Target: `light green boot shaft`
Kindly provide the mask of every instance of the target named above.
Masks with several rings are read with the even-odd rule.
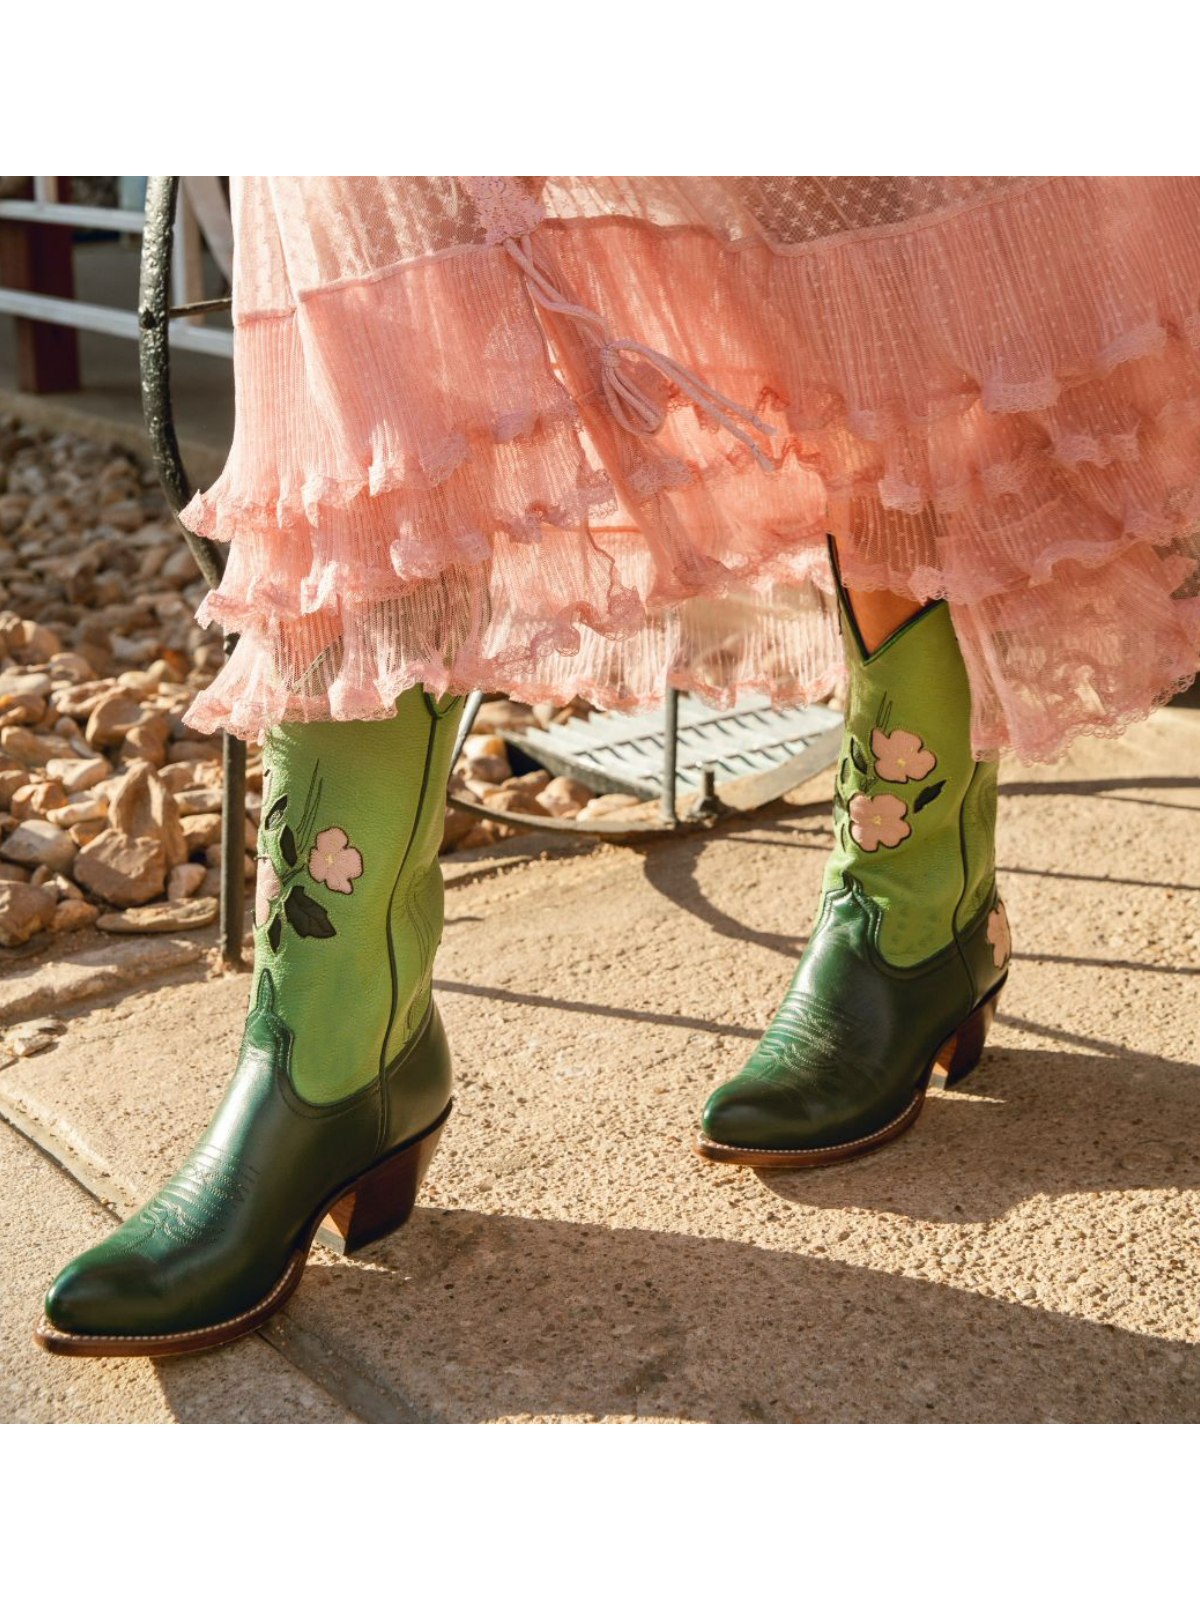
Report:
[[[290,1074],[298,1094],[315,1104],[338,1100],[371,1080],[401,1049],[427,1010],[433,962],[443,928],[443,888],[438,858],[451,753],[463,701],[455,697],[441,705],[417,688],[400,697],[394,718],[371,722],[287,724],[270,731],[264,749],[264,790],[255,914],[255,983],[264,970],[273,978],[279,1015],[295,1036]]]
[[[880,954],[892,965],[910,968],[951,944],[981,907],[993,888],[997,763],[976,760],[971,749],[969,684],[947,605],[939,603],[915,615],[869,655],[843,599],[842,626],[849,671],[845,736],[839,766],[834,824],[836,844],[826,869],[823,890],[840,889],[848,871],[883,911],[877,941]]]

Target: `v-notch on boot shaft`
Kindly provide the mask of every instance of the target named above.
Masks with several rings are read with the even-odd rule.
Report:
[[[755,1166],[796,1167],[823,1165],[866,1153],[902,1133],[917,1118],[930,1080],[953,1081],[976,1065],[1008,966],[1008,924],[996,891],[994,853],[997,771],[995,761],[976,761],[970,746],[970,688],[946,603],[928,605],[868,653],[839,583],[842,627],[849,676],[845,734],[837,773],[833,823],[835,843],[824,877],[817,921],[784,1001],[743,1070],[713,1093],[705,1109],[696,1149],[710,1159]]]
[[[35,1337],[46,1350],[75,1355],[163,1354],[220,1344],[251,1330],[275,1312],[298,1284],[314,1233],[348,1252],[404,1222],[450,1110],[451,1074],[448,1045],[431,994],[432,967],[444,920],[439,859],[446,785],[461,701],[438,703],[417,688],[400,697],[394,718],[368,723],[290,724],[272,731],[266,742],[251,1005],[236,1073],[205,1134],[172,1179],[109,1238],[71,1263],[53,1284]]]

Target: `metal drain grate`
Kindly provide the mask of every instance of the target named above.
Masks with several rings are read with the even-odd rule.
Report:
[[[809,763],[795,759],[810,754],[814,773],[835,759],[842,728],[842,716],[824,706],[774,708],[765,696],[746,696],[732,709],[716,710],[687,693],[678,696],[677,757],[678,785],[684,789],[701,789],[705,769],[710,769],[718,785],[769,773],[788,765],[789,787],[807,777]],[[662,709],[641,713],[597,713],[587,720],[576,718],[541,729],[505,730],[504,737],[549,771],[577,778],[599,792],[620,792],[650,800],[662,796],[665,726]]]

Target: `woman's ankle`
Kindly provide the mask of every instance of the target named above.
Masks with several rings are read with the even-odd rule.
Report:
[[[835,555],[835,572],[865,652],[874,653],[894,632],[922,609],[923,602],[887,589],[860,589],[846,584],[842,576],[844,569],[843,546],[836,534],[831,534],[830,539]]]
[[[887,590],[866,591],[846,588],[846,596],[862,641],[868,653],[880,648],[895,631],[922,610],[922,603]]]

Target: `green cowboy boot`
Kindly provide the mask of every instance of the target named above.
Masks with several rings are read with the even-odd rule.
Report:
[[[710,1095],[695,1146],[708,1159],[761,1167],[791,1168],[824,1165],[864,1154],[904,1132],[920,1112],[927,1086],[958,1080],[977,1064],[1007,971],[1010,935],[995,883],[994,840],[998,767],[971,754],[969,684],[947,605],[936,601],[901,626],[875,652],[867,653],[839,582],[843,635],[849,667],[849,695],[834,806],[835,848],[825,874],[818,917],[790,988],[761,1041],[741,1071]]]
[[[236,1073],[207,1130],[174,1177],[109,1238],[70,1263],[53,1283],[34,1338],[47,1351],[76,1355],[165,1354],[222,1344],[267,1320],[297,1287],[314,1235],[349,1253],[405,1222],[450,1110],[451,1072],[447,1042],[431,994],[432,967],[443,924],[443,885],[438,861],[445,792],[462,699],[438,703],[417,687],[400,697],[394,718],[372,722],[286,724],[266,738],[251,1004]]]

